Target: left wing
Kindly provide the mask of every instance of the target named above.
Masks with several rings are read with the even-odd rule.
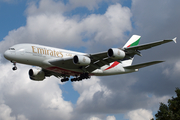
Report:
[[[125,50],[126,54],[130,54],[128,55],[132,56],[136,54],[141,56],[140,52],[139,51],[152,48],[152,47],[159,46],[159,45],[174,41],[176,44],[176,39],[178,38],[175,38],[171,40],[163,40],[159,41],[146,44],[140,45],[135,46],[131,47],[124,48],[124,52]]]

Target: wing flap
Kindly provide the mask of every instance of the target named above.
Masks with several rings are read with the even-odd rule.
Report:
[[[124,68],[129,69],[137,69],[145,67],[156,64],[163,62],[165,61],[151,61],[153,62],[149,62],[135,65],[129,66],[124,67]]]

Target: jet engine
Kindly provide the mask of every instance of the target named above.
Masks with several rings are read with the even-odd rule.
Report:
[[[107,56],[113,59],[118,59],[116,60],[120,59],[123,59],[125,56],[125,52],[123,50],[116,48],[110,48],[108,51],[107,55],[109,55]]]
[[[91,63],[91,59],[88,57],[79,55],[75,55],[73,58],[73,63],[76,65],[85,66],[90,64]]]
[[[38,81],[43,81],[45,79],[45,75],[44,71],[43,71],[40,69],[33,69],[35,68],[29,70],[29,76],[31,80]]]

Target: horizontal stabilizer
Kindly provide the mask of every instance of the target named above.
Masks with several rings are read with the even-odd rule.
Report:
[[[129,66],[124,67],[124,68],[129,69],[137,69],[145,67],[156,64],[163,62],[165,61],[151,61],[153,62],[149,62],[135,65]]]

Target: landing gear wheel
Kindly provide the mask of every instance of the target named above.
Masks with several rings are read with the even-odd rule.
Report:
[[[60,80],[62,81],[60,82],[65,82],[69,80],[69,78],[65,78]]]
[[[13,71],[17,70],[17,67],[13,67],[12,69]]]

